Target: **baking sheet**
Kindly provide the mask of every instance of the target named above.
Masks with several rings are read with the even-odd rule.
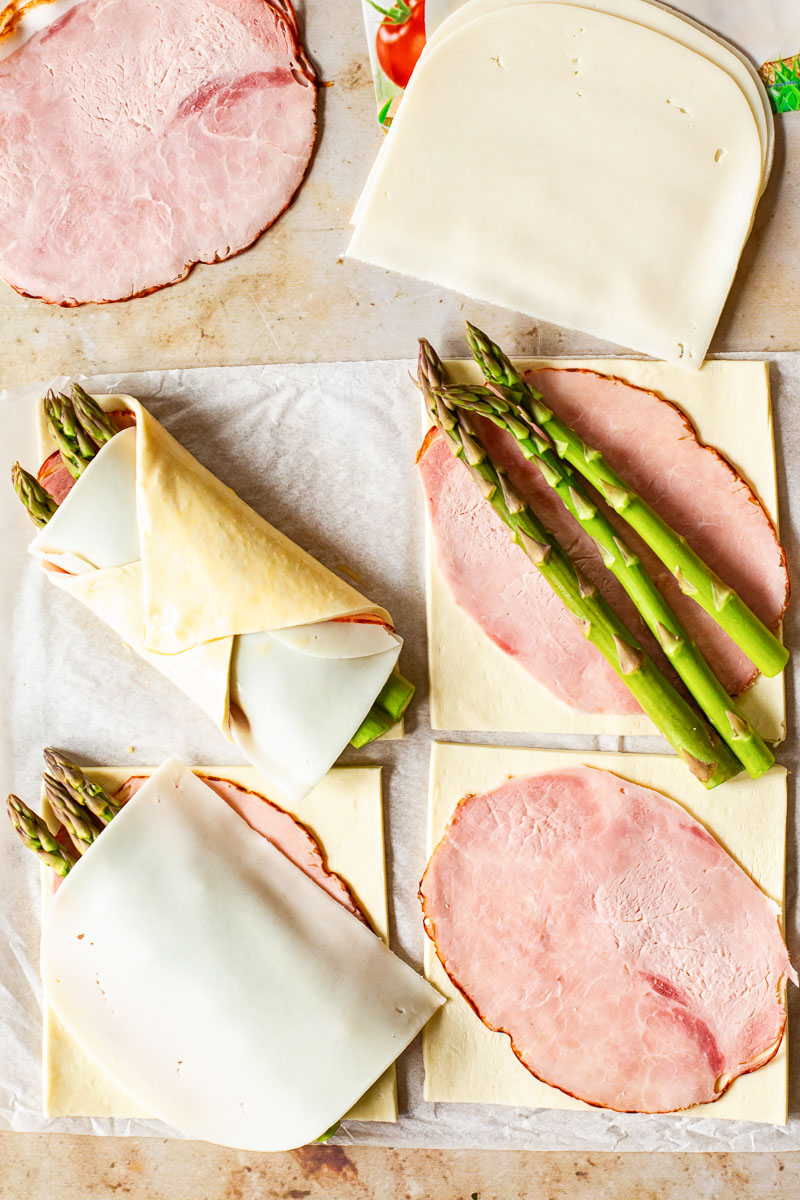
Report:
[[[392,947],[420,970],[424,941],[415,890],[424,867],[428,760],[432,735],[427,725],[423,507],[413,462],[419,439],[418,397],[408,378],[411,361],[388,362],[208,369],[94,376],[88,386],[134,394],[203,462],[266,517],[334,570],[350,571],[363,591],[389,608],[406,640],[402,669],[419,687],[403,741],[345,753],[344,762],[383,762]],[[164,679],[122,648],[115,636],[78,604],[49,586],[25,553],[33,528],[7,489],[0,501],[0,539],[5,567],[0,578],[0,621],[4,636],[0,653],[0,786],[30,798],[38,795],[41,747],[48,742],[74,753],[81,761],[151,764],[174,752],[190,763],[243,761],[215,727]],[[333,1141],[403,1146],[583,1150],[800,1150],[800,1097],[796,1055],[790,1045],[792,1118],[785,1129],[738,1122],[616,1114],[530,1111],[493,1106],[425,1104],[422,1099],[422,1067],[419,1043],[401,1058],[399,1076],[401,1119],[395,1128],[349,1122]],[[42,1118],[40,1078],[41,991],[38,978],[39,899],[37,862],[21,850],[8,823],[0,819],[0,1128],[165,1137],[170,1131],[158,1122]],[[800,356],[780,355],[772,364],[783,541],[794,565],[800,496],[787,500],[786,478],[800,479],[800,449],[787,434],[800,394]],[[19,389],[0,393],[5,461],[36,465],[35,429]],[[596,749],[663,750],[661,739],[496,737],[494,743]],[[786,934],[796,962],[800,960],[796,907],[796,827],[791,816]],[[790,730],[779,758],[792,770],[797,757],[794,681],[789,680]],[[785,638],[794,645],[795,613],[790,609]],[[486,742],[476,733],[452,740]]]

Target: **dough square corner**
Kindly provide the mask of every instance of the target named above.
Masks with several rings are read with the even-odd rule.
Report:
[[[653,725],[643,716],[585,713],[564,704],[491,640],[467,612],[455,602],[436,562],[435,537],[426,513],[426,571],[431,725],[437,731],[577,734],[652,735]],[[669,363],[635,359],[518,358],[514,360],[521,370],[541,368],[582,368],[618,378],[659,395],[677,405],[688,416],[702,441],[718,448],[751,485],[774,523],[778,525],[777,483],[769,381],[769,363],[759,360],[709,360],[695,374]],[[783,677],[761,677],[740,697],[743,711],[769,741],[780,743],[786,735],[786,703]],[[464,360],[448,361],[447,367],[456,380],[473,383],[481,379],[474,363]]]
[[[787,771],[777,766],[759,781],[740,777],[708,793],[692,778],[676,755],[539,750],[435,742],[431,753],[428,822],[428,854],[438,842],[460,798],[500,786],[508,777],[582,765],[605,769],[672,797],[702,822],[769,896],[783,908],[786,841]],[[424,1099],[430,1102],[498,1104],[516,1108],[585,1110],[591,1107],[536,1079],[516,1058],[506,1035],[489,1031],[458,991],[440,964],[431,941],[425,938],[425,975],[448,999],[423,1031]],[[678,1114],[651,1118],[665,1123],[679,1117],[740,1120],[785,1125],[788,1113],[788,1031],[775,1058],[760,1070],[738,1078],[719,1100]]]
[[[345,878],[378,934],[388,942],[388,924],[381,783],[382,769],[379,765],[335,767],[306,798],[289,807],[282,798],[279,804],[310,829],[323,849],[328,867]],[[63,1027],[48,1005],[44,1005],[42,1046],[43,1112],[46,1117],[152,1118],[148,1112],[100,1069]],[[393,1123],[398,1117],[396,1070],[393,1063],[343,1119]],[[269,785],[253,766],[194,766],[196,773],[226,778],[269,797]],[[133,766],[89,768],[87,773],[112,792],[133,774],[150,775],[153,769]],[[42,901],[44,911],[53,892],[53,873],[42,869]]]

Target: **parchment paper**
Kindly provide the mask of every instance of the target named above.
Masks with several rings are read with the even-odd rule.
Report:
[[[384,775],[392,948],[421,970],[423,937],[416,892],[424,865],[429,745],[425,642],[423,509],[413,461],[419,441],[418,396],[408,379],[410,361],[190,370],[94,377],[89,388],[133,393],[185,446],[266,517],[334,570],[352,572],[360,589],[389,608],[406,643],[400,665],[419,688],[402,741],[345,753],[344,760],[382,762]],[[83,762],[155,765],[173,752],[190,762],[242,762],[238,752],[184,696],[134,656],[93,616],[47,583],[26,553],[33,528],[6,483],[0,485],[0,537],[4,568],[0,578],[0,704],[4,709],[0,740],[0,789],[37,797],[42,747],[48,743],[69,751]],[[424,1104],[421,1056],[418,1043],[399,1060],[400,1122],[395,1126],[348,1123],[333,1141],[402,1146],[595,1150],[800,1150],[800,1087],[792,1086],[788,1128],[672,1117],[517,1110],[503,1107]],[[40,1055],[41,991],[38,974],[39,888],[37,863],[19,845],[5,817],[0,814],[0,1128],[141,1136],[179,1136],[157,1121],[45,1120],[41,1115]],[[785,436],[800,399],[800,355],[776,357],[771,370],[777,429],[782,536],[792,566],[796,560],[800,489],[787,499],[786,477],[800,482],[800,449]],[[32,469],[38,465],[29,403],[42,387],[0,392],[4,477],[15,457]],[[796,907],[796,826],[791,816],[786,935],[796,963],[800,960]],[[626,748],[621,738],[514,738],[512,743],[612,750]],[[792,769],[798,752],[793,680],[789,681],[790,730],[780,760]],[[629,739],[629,748],[664,750],[661,739]],[[459,740],[508,744],[513,740],[472,734]],[[800,1015],[795,988],[791,990],[791,1021]],[[795,646],[792,609],[785,636]]]

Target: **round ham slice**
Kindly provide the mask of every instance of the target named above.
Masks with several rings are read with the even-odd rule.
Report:
[[[778,1050],[785,1026],[785,982],[795,978],[778,926],[778,910],[698,821],[666,797],[603,770],[581,767],[510,779],[495,791],[462,799],[429,862],[419,889],[426,930],[448,975],[490,1029],[507,1033],[519,1061],[541,1080],[589,1103],[619,1111],[666,1112],[716,1100],[737,1077],[765,1065]]]
[[[184,278],[195,263],[224,260],[247,247],[286,209],[304,176],[315,141],[316,79],[298,39],[296,22],[288,0],[84,0],[27,41],[0,64],[0,272],[17,291],[61,305],[118,300],[149,292]]]
[[[716,449],[701,443],[685,413],[655,393],[587,370],[548,369],[529,373],[528,379],[543,395],[547,404],[588,443],[601,451],[611,466],[630,484],[727,584],[731,585],[760,618],[776,631],[786,610],[791,590],[786,559],[772,522],[748,484]],[[729,693],[738,694],[758,675],[752,664],[710,616],[689,597],[683,595],[668,570],[617,515],[612,516],[631,548],[640,554],[647,569]],[[588,573],[602,579],[597,551],[590,544],[589,551],[596,561]],[[549,489],[539,478],[534,485],[529,464],[526,488]],[[519,466],[524,461],[514,445],[512,451]],[[612,588],[607,597],[620,610]]]
[[[772,523],[748,485],[716,450],[700,443],[684,413],[654,393],[587,370],[545,369],[528,375],[553,410],[591,445],[601,450],[611,464],[745,601],[773,630],[779,626],[790,596],[785,556]],[[637,714],[638,706],[597,650],[592,647],[487,502],[482,499],[462,462],[455,460],[439,435],[427,439],[418,460],[432,523],[437,563],[454,597],[492,640],[563,702],[584,712]],[[515,439],[481,417],[473,419],[496,464],[505,467],[513,484],[672,681],[680,683],[623,588],[603,564],[597,548],[542,477],[536,465],[523,458]],[[593,496],[630,548],[636,553],[730,695],[742,692],[758,674],[750,661],[702,608],[682,593],[666,567],[621,518]]]
[[[215,777],[200,776],[206,784],[243,818],[248,825],[267,839],[303,872],[345,908],[368,925],[367,920],[344,880],[337,874],[328,870],[322,850],[311,832],[293,816],[264,797],[229,780]],[[146,781],[146,776],[131,776],[114,795],[118,803],[126,803]]]

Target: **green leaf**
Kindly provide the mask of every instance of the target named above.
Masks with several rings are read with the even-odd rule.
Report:
[[[397,0],[390,9],[383,8],[374,0],[368,0],[368,3],[386,19],[391,23],[399,25],[405,23],[411,17],[411,6],[404,0]]]
[[[382,126],[387,127],[391,124],[391,119],[388,115],[390,109],[393,102],[394,97],[391,97],[384,105],[379,112],[378,117],[379,122]]]

